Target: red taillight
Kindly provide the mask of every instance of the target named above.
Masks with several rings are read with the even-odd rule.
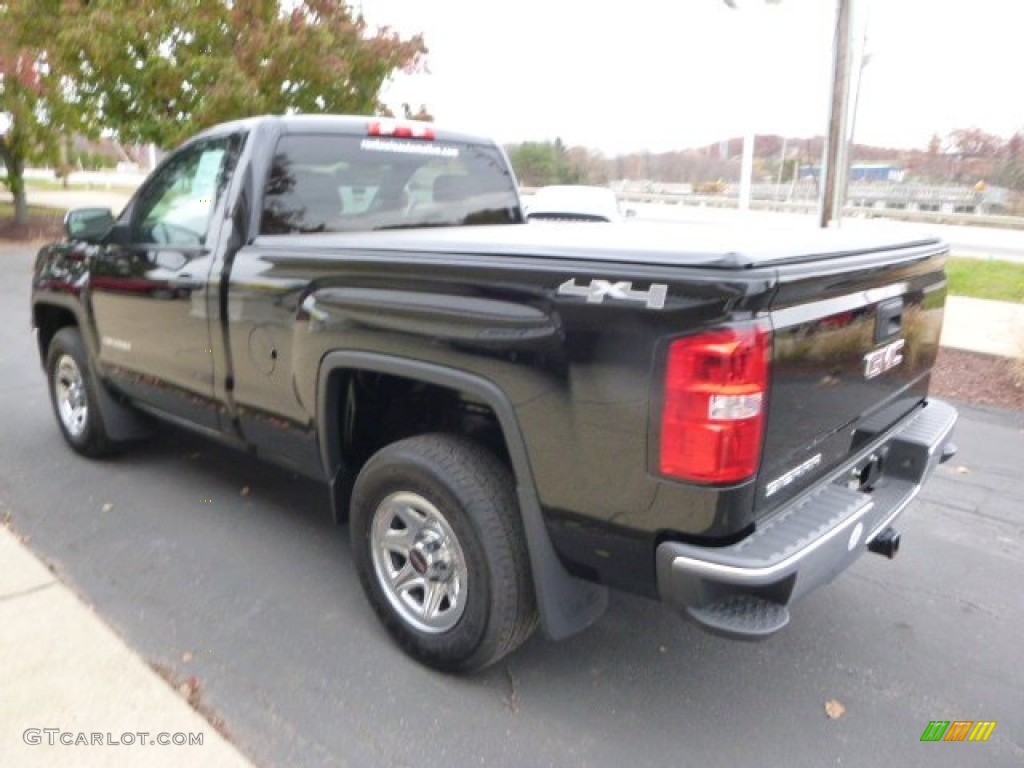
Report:
[[[763,434],[772,333],[762,324],[721,330],[675,340],[669,345],[661,421],[659,467],[662,474],[685,480],[708,483],[731,483],[750,478],[758,469]]]
[[[400,138],[414,138],[430,140],[435,139],[435,130],[429,125],[418,122],[400,122],[393,120],[381,120],[369,122],[367,129],[368,136],[382,136]]]

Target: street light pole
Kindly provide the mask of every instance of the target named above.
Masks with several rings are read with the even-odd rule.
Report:
[[[788,143],[788,136],[784,136],[783,139],[776,185],[777,189],[777,193],[781,190],[781,186],[785,167]]]
[[[750,208],[752,185],[753,160],[755,137],[752,129],[748,128],[744,135],[743,140],[741,167],[741,173],[738,208],[742,212],[747,212]]]
[[[831,109],[822,172],[822,196],[820,222],[822,228],[838,226],[844,199],[848,139],[847,124],[848,114],[851,59],[851,18],[853,0],[837,0],[837,10],[835,34]]]
[[[752,113],[748,118],[743,140],[738,208],[740,212],[746,212],[750,210],[754,148],[755,144],[754,119]],[[734,10],[739,10],[752,4],[744,0],[723,0],[726,6]],[[747,29],[743,37],[747,43],[751,43],[755,38],[756,33],[750,21],[747,21]],[[782,0],[763,0],[763,5],[778,5]],[[748,83],[752,81],[748,76]]]

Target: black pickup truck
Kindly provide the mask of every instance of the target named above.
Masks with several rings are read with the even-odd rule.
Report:
[[[167,157],[117,217],[96,208],[69,212],[66,241],[41,249],[33,272],[32,317],[59,427],[73,450],[92,457],[148,433],[153,417],[189,427],[330,485],[334,517],[350,521],[354,560],[369,600],[396,641],[418,660],[445,670],[472,670],[494,662],[523,642],[538,623],[556,640],[588,627],[604,610],[609,586],[665,601],[712,631],[739,638],[763,638],[787,625],[791,603],[835,576],[866,550],[894,556],[900,540],[892,525],[939,462],[953,455],[954,408],[928,397],[930,370],[937,353],[946,292],[945,247],[939,240],[883,241],[838,232],[631,223],[538,225],[524,223],[515,180],[502,150],[490,141],[421,124],[349,117],[259,117],[210,128]]]

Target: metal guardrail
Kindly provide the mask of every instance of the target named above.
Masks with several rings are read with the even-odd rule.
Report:
[[[990,227],[1018,230],[1024,230],[1024,217],[997,215],[951,213],[932,211],[916,211],[887,208],[862,207],[847,203],[843,210],[843,216],[853,218],[881,218],[914,222]],[[620,201],[627,202],[735,209],[739,206],[737,200],[723,196],[690,196],[619,192]],[[778,201],[753,199],[750,205],[755,210],[811,214],[820,210],[817,201]]]

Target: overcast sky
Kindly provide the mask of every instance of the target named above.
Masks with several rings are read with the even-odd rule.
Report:
[[[426,35],[429,73],[399,77],[384,95],[387,103],[425,103],[440,125],[486,133],[504,142],[561,138],[568,144],[581,144],[612,153],[646,149],[654,151],[700,146],[728,136],[741,136],[750,120],[755,132],[807,136],[826,132],[835,10],[835,0],[785,0],[771,8],[750,0],[742,11],[729,10],[721,0],[632,0],[614,3],[595,0],[523,0],[499,3],[476,0],[362,0],[363,11],[371,23]],[[859,142],[898,147],[925,147],[931,135],[973,125],[1005,137],[1024,127],[1024,2],[1020,0],[856,0],[867,35],[868,64],[864,67],[855,138]]]

